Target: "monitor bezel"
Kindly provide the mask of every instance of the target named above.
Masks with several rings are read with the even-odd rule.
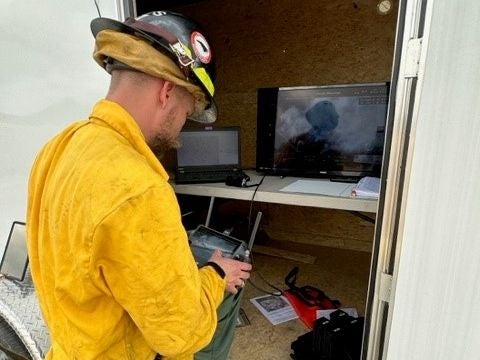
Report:
[[[332,180],[347,181],[357,181],[361,178],[367,176],[372,176],[379,177],[381,169],[375,172],[363,170],[361,171],[345,170],[341,171],[329,169],[309,169],[287,168],[278,168],[274,166],[275,140],[275,136],[277,117],[278,96],[280,91],[286,90],[307,89],[311,89],[332,90],[344,88],[373,87],[384,88],[387,95],[387,105],[385,111],[385,126],[387,120],[390,85],[389,81],[378,82],[343,84],[323,85],[280,87],[261,88],[257,89],[257,108],[256,171],[268,175],[293,176],[313,178],[328,178]]]
[[[195,132],[203,132],[201,133],[210,132],[234,131],[237,135],[238,164],[233,163],[228,165],[227,163],[216,166],[208,165],[210,166],[206,167],[199,165],[179,165],[178,158],[178,152],[181,151],[181,146],[177,149],[176,149],[174,154],[175,168],[176,171],[188,171],[193,169],[196,171],[210,170],[216,168],[220,169],[218,170],[229,168],[235,169],[239,169],[242,167],[241,138],[241,126],[208,126],[204,127],[195,127],[183,128],[180,133]],[[180,134],[179,137],[180,140]]]

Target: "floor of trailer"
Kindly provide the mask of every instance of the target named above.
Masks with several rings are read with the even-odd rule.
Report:
[[[252,280],[256,286],[271,291],[275,291],[263,282],[262,277],[273,285],[285,289],[284,278],[294,266],[298,266],[297,286],[310,285],[317,287],[324,291],[330,298],[339,300],[343,307],[355,307],[360,316],[364,315],[370,269],[371,253],[285,242],[279,242],[273,246],[293,251],[297,253],[315,256],[317,260],[312,264],[304,263],[283,258],[254,253],[254,270],[252,274]],[[242,301],[242,308],[250,324],[237,328],[229,359],[234,360],[274,360],[291,359],[291,344],[299,336],[309,331],[305,324],[299,319],[293,320],[273,326],[249,300],[265,294],[247,283]]]

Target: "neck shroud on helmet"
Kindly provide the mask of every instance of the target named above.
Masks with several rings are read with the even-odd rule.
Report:
[[[167,11],[154,11],[140,16],[134,19],[130,18],[123,22],[102,17],[94,19],[91,23],[91,30],[96,40],[94,57],[98,64],[108,71],[125,68],[129,68],[171,81],[177,85],[185,87],[195,98],[196,110],[191,119],[198,122],[211,123],[216,120],[217,112],[213,97],[214,93],[215,67],[211,48],[199,25],[180,14]]]

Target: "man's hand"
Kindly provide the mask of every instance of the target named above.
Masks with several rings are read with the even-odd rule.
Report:
[[[251,264],[228,258],[223,257],[220,250],[215,250],[209,261],[214,262],[220,266],[225,273],[226,285],[226,291],[230,293],[235,294],[238,292],[238,288],[244,287],[246,281],[250,276],[250,271],[252,268]]]

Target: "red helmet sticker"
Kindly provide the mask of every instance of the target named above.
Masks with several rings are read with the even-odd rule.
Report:
[[[207,41],[204,36],[200,33],[195,31],[191,35],[191,41],[193,49],[196,55],[202,63],[208,64],[211,61],[212,55],[210,47]]]

